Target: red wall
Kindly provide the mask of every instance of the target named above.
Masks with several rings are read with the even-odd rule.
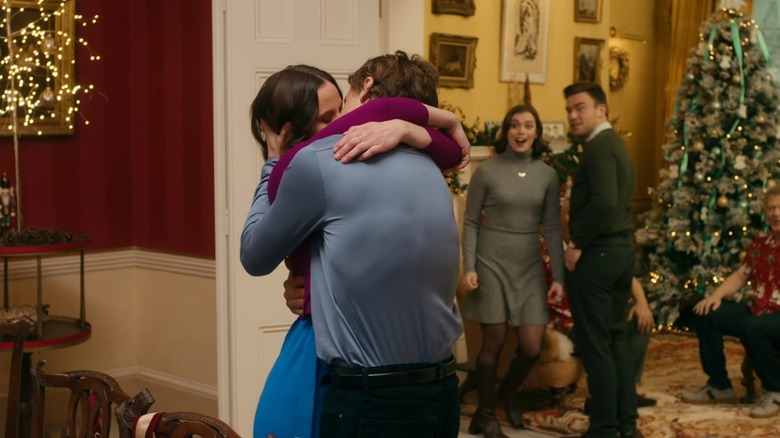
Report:
[[[102,60],[90,63],[86,49],[77,49],[76,79],[79,84],[94,84],[97,92],[90,101],[82,101],[81,111],[91,124],[78,123],[75,136],[23,138],[20,145],[20,171],[22,178],[23,225],[86,231],[93,236],[93,248],[100,249],[135,246],[171,252],[214,257],[214,210],[211,37],[211,8],[209,0],[144,0],[120,1],[79,0],[76,11],[88,18],[99,13],[98,24],[77,28],[77,35],[85,38]],[[0,140],[0,170],[13,176],[13,147],[10,137]]]

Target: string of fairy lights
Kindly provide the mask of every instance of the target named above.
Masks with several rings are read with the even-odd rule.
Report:
[[[86,20],[82,15],[73,13],[73,4],[69,1],[38,0],[34,6],[17,7],[12,0],[3,0],[0,27],[6,32],[0,32],[5,55],[0,61],[0,86],[4,86],[0,108],[0,116],[5,124],[4,129],[13,130],[14,126],[9,120],[14,113],[19,117],[18,127],[31,127],[48,119],[61,117],[69,130],[73,130],[74,117],[78,113],[82,94],[88,94],[94,90],[93,84],[83,86],[75,83],[70,66],[77,62],[73,54],[75,44],[89,50],[89,61],[100,61],[100,56],[92,53],[88,43],[84,38],[75,38],[74,29],[64,23],[70,15],[75,22],[84,27],[98,22],[98,15]],[[42,136],[45,131],[38,129],[32,132]],[[85,125],[90,122],[84,118]]]
[[[77,83],[73,74],[76,62],[75,49],[80,46],[88,51],[90,61],[99,61],[101,56],[94,54],[85,38],[75,36],[76,28],[93,25],[98,22],[99,15],[87,18],[75,12],[75,2],[71,0],[0,0],[0,134],[13,137],[16,187],[17,231],[22,231],[22,215],[21,180],[19,168],[19,138],[23,135],[68,134],[73,133],[77,117],[87,126],[90,122],[79,110],[83,98],[94,92],[94,85]]]

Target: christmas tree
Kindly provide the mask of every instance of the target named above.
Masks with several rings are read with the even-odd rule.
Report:
[[[643,283],[651,305],[660,323],[671,324],[680,317],[681,311],[713,291],[738,265],[749,243],[765,229],[762,212],[762,192],[778,180],[780,152],[778,142],[778,94],[767,46],[755,20],[738,11],[743,1],[725,0],[711,18],[700,26],[700,43],[691,50],[671,121],[667,143],[663,146],[666,165],[660,172],[661,181],[651,193],[652,205],[635,237],[643,251],[646,273]],[[736,295],[738,300],[746,298],[749,291],[745,290]]]

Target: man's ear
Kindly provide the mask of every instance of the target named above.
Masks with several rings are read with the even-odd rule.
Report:
[[[363,86],[360,92],[359,97],[361,103],[365,103],[369,98],[369,92],[374,83],[374,80],[372,76],[367,76],[363,82]]]
[[[604,119],[607,119],[608,109],[607,105],[602,103],[597,106],[597,112],[598,110],[600,116],[604,117]]]

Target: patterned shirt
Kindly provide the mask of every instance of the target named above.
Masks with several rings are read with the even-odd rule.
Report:
[[[739,268],[740,272],[752,281],[755,295],[753,301],[751,310],[753,315],[763,315],[780,311],[780,244],[771,232],[759,236],[752,242],[747,251],[743,261]]]

